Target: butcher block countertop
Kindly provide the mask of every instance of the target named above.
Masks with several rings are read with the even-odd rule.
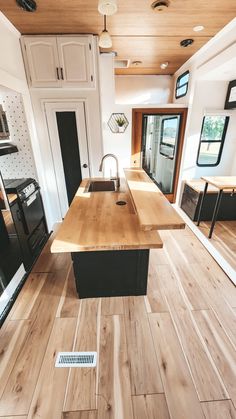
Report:
[[[139,168],[124,169],[127,182],[132,198],[139,220],[140,226],[142,230],[156,230],[179,229],[185,228],[185,224],[182,219],[175,210],[154,182],[150,178],[143,169]]]
[[[84,179],[81,184],[63,221],[56,235],[51,247],[52,253],[71,252],[115,250],[122,250],[162,248],[163,244],[157,230],[160,229],[175,229],[184,228],[185,224],[177,213],[162,193],[142,169],[125,169],[126,180],[121,178],[121,186],[119,191],[93,192],[88,192],[88,188],[90,181],[97,180],[106,180],[101,178],[97,179]],[[117,201],[124,201],[128,204],[121,206],[116,204]]]
[[[52,253],[92,251],[145,249],[156,248],[162,248],[163,244],[157,231],[152,231],[146,232],[141,230],[137,214],[136,214],[131,201],[127,186],[125,181],[121,179],[121,185],[120,192],[107,191],[105,192],[86,192],[88,188],[88,184],[92,179],[83,180],[59,229],[52,244],[51,249]],[[123,206],[116,205],[116,202],[122,200],[128,203]]]

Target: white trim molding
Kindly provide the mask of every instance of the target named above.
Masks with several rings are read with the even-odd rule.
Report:
[[[26,272],[24,267],[22,263],[19,268],[4,291],[0,297],[0,318],[9,303],[16,290],[23,278],[26,273]]]

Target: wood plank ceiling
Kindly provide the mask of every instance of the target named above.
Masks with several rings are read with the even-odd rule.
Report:
[[[151,5],[153,0],[118,0],[118,13],[107,18],[107,26],[113,40],[113,50],[117,52],[119,59],[130,59],[130,68],[116,70],[117,74],[172,74],[189,58],[220,30],[236,16],[236,0],[170,0],[169,7],[163,12],[152,11]],[[103,28],[103,18],[99,13],[97,9],[98,0],[37,0],[38,7],[36,13],[28,13],[21,10],[17,5],[15,0],[0,0],[0,9],[22,34],[56,34],[69,33],[73,34],[84,33],[99,34]],[[186,48],[179,47],[180,40],[190,38],[194,39],[193,45]],[[200,32],[194,32],[192,28],[198,25],[204,25],[204,30]],[[160,64],[166,61],[170,62],[168,68],[164,70],[160,69]],[[143,61],[139,66],[132,65],[132,61]]]

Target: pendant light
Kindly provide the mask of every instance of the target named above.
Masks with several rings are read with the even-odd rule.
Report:
[[[98,10],[102,15],[106,15],[109,16],[115,14],[117,11],[117,0],[99,0],[98,6]]]
[[[106,28],[106,15],[104,15],[104,28],[102,32],[99,37],[99,47],[104,48],[111,48],[112,46],[112,40],[110,35]]]

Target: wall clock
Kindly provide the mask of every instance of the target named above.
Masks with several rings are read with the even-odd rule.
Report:
[[[225,109],[236,109],[236,80],[231,80],[228,86],[228,87],[226,99],[225,104]]]

